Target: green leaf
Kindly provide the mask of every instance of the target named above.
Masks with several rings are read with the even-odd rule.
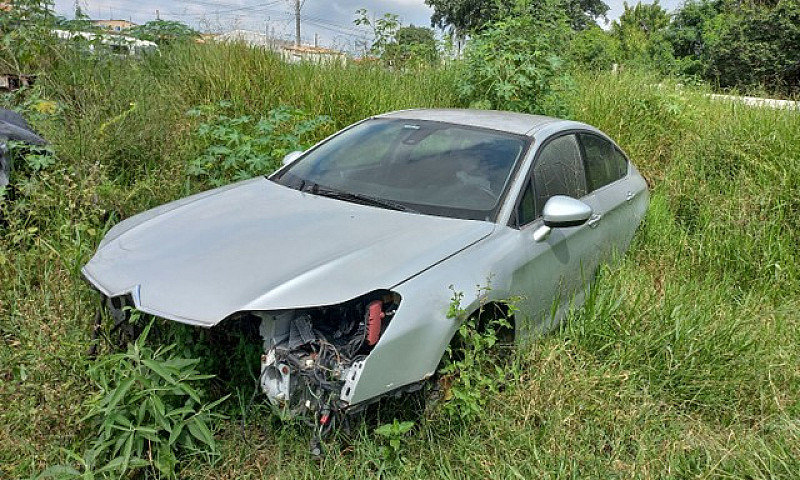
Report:
[[[147,402],[140,402],[138,410],[136,420],[137,425],[141,425],[144,420],[145,416],[147,413],[147,406],[148,406]]]
[[[124,456],[118,456],[109,462],[97,471],[97,473],[115,472],[116,471],[122,474],[130,467],[137,468],[146,467],[149,462],[137,457],[131,457],[126,464]],[[122,466],[125,466],[125,470],[121,469]]]
[[[126,416],[121,413],[113,413],[108,416],[104,422],[104,425],[108,424],[108,428],[115,428],[123,430],[130,430],[133,426],[132,422]]]
[[[199,404],[202,403],[201,399],[199,395],[194,388],[190,387],[187,383],[182,383],[178,385],[182,392],[189,395],[192,400]]]
[[[205,423],[201,418],[196,416],[196,417],[189,421],[188,426],[190,434],[198,440],[211,448],[212,450],[215,449],[215,442],[212,434]]]
[[[144,427],[140,427],[136,429],[136,434],[154,443],[160,443],[160,438],[158,434],[157,430],[150,428]]]
[[[127,471],[132,455],[133,444],[135,437],[133,434],[130,434],[126,443],[123,451],[124,461],[122,467],[122,472]]]
[[[108,401],[107,407],[106,407],[108,411],[113,411],[119,402],[125,395],[134,383],[134,378],[130,378],[125,380],[118,386],[114,390]]]
[[[203,410],[207,411],[211,411],[212,410],[220,404],[227,400],[231,395],[232,394],[228,394],[221,398],[204,406]]]
[[[170,384],[175,384],[176,382],[173,376],[159,363],[155,361],[149,359],[145,359],[141,362],[159,376]]]
[[[153,417],[157,425],[164,430],[170,433],[172,429],[171,422],[167,418],[164,411],[164,406],[160,399],[156,396],[152,396],[149,401],[154,405],[153,412]]]
[[[163,474],[169,477],[173,477],[177,461],[175,455],[168,445],[163,444],[158,447],[155,462],[156,468]]]
[[[170,411],[167,415],[169,417],[180,416],[182,417],[186,415],[186,414],[190,414],[194,413],[194,409],[188,406],[184,406]]]
[[[181,434],[186,423],[185,421],[180,421],[179,423],[175,424],[169,437],[167,443],[171,448],[175,446]]]

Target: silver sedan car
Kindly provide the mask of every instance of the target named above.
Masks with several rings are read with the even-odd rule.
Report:
[[[407,110],[378,115],[348,127],[306,151],[289,154],[278,172],[205,192],[158,207],[122,221],[108,232],[82,274],[100,292],[116,321],[123,321],[128,306],[159,317],[204,328],[222,328],[233,319],[257,323],[263,342],[260,385],[271,403],[289,413],[320,416],[320,412],[350,412],[383,396],[417,389],[436,369],[460,322],[447,314],[456,291],[466,312],[513,297],[520,298],[513,325],[518,338],[540,334],[554,328],[570,307],[581,305],[598,265],[627,248],[649,205],[646,182],[623,152],[607,135],[584,123],[515,113],[471,110]]]

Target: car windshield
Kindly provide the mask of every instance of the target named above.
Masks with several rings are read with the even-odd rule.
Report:
[[[494,220],[514,167],[528,145],[526,137],[490,130],[439,122],[389,119],[373,119],[361,123],[330,139],[272,178],[277,183],[311,193],[387,208],[466,219]]]

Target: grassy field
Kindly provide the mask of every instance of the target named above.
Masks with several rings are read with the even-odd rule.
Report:
[[[181,478],[358,478],[384,476],[424,478],[800,478],[800,259],[800,114],[710,101],[700,89],[655,84],[648,78],[631,74],[618,76],[577,76],[577,86],[564,99],[573,118],[595,125],[619,141],[649,181],[652,197],[650,210],[629,254],[617,265],[606,269],[585,308],[575,312],[561,330],[522,350],[508,367],[515,377],[503,391],[491,396],[480,416],[466,423],[435,409],[420,416],[409,406],[383,403],[352,434],[329,441],[329,455],[319,464],[308,455],[308,431],[280,424],[258,407],[248,415],[248,425],[243,431],[236,413],[246,400],[235,392],[227,407],[233,418],[219,423],[220,459],[213,465],[192,457],[181,463]],[[5,97],[4,102],[26,110],[37,130],[54,144],[57,162],[39,170],[29,166],[16,184],[16,199],[2,203],[7,223],[0,230],[0,478],[29,478],[51,465],[67,462],[63,447],[80,453],[96,431],[83,420],[86,402],[94,392],[85,355],[96,298],[78,275],[107,228],[120,219],[208,186],[186,173],[186,165],[204,149],[193,133],[197,120],[185,114],[190,108],[227,99],[236,115],[259,115],[279,105],[292,105],[312,115],[329,115],[332,121],[314,134],[319,138],[370,114],[401,108],[461,105],[454,88],[457,68],[399,74],[366,67],[332,68],[284,65],[273,57],[238,46],[190,46],[139,62],[56,53],[36,90],[23,97]],[[416,421],[392,460],[385,456],[386,439],[373,434],[374,427],[395,419]]]

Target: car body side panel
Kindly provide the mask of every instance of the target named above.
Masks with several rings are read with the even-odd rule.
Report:
[[[648,201],[647,185],[632,165],[629,174],[621,179],[608,185],[596,190],[584,200],[600,218],[594,225],[596,248],[603,253],[599,259],[603,263],[612,262],[621,253],[626,251],[632,239],[636,229],[643,217]]]
[[[376,347],[367,358],[349,402],[356,404],[403,386],[417,382],[433,375],[446,348],[460,324],[460,319],[448,318],[447,314],[456,292],[463,294],[459,306],[467,312],[474,312],[485,302],[504,301],[519,297],[520,307],[516,320],[518,342],[526,342],[551,330],[563,317],[571,306],[578,307],[584,302],[589,276],[585,274],[581,264],[598,265],[603,252],[595,246],[596,232],[587,225],[555,229],[545,242],[535,243],[532,232],[542,224],[540,219],[523,230],[500,226],[489,236],[436,266],[391,289],[402,296],[403,300],[394,318]],[[620,221],[627,224],[619,239],[627,246],[647,207],[647,193],[646,189],[633,198],[631,210],[619,213]],[[574,243],[566,242],[582,229],[585,235]],[[637,175],[630,181],[643,185],[644,181]]]
[[[587,277],[586,270],[598,262],[599,252],[594,249],[593,240],[594,231],[587,225],[564,228],[554,228],[548,237],[542,242],[534,242],[533,233],[544,224],[540,219],[518,232],[523,238],[521,247],[525,253],[525,257],[514,271],[511,290],[512,295],[519,298],[521,312],[516,320],[517,333],[521,339],[538,336],[550,330],[561,320],[571,304],[581,304],[584,292],[584,281]]]
[[[521,312],[516,323],[518,334],[521,339],[542,334],[554,327],[563,317],[571,305],[580,305],[586,292],[586,286],[601,258],[601,252],[594,248],[599,241],[597,232],[587,224],[565,228],[555,228],[544,241],[536,242],[532,234],[544,225],[541,217],[530,224],[522,227],[520,233],[524,240],[520,242],[520,248],[524,253],[524,258],[514,271],[512,283],[512,295],[519,298]],[[535,133],[535,147],[526,161],[525,173],[519,180],[519,192],[524,187],[539,151],[546,146],[549,139],[566,131],[590,127],[574,122],[563,121],[547,125]]]
[[[368,356],[350,402],[356,404],[399,387],[423,380],[434,373],[461,320],[447,317],[455,292],[463,294],[459,306],[468,312],[477,310],[482,302],[508,299],[511,274],[519,260],[519,232],[506,227],[498,227],[496,231],[476,244],[426,271],[393,288],[403,299],[395,316],[373,351]]]

